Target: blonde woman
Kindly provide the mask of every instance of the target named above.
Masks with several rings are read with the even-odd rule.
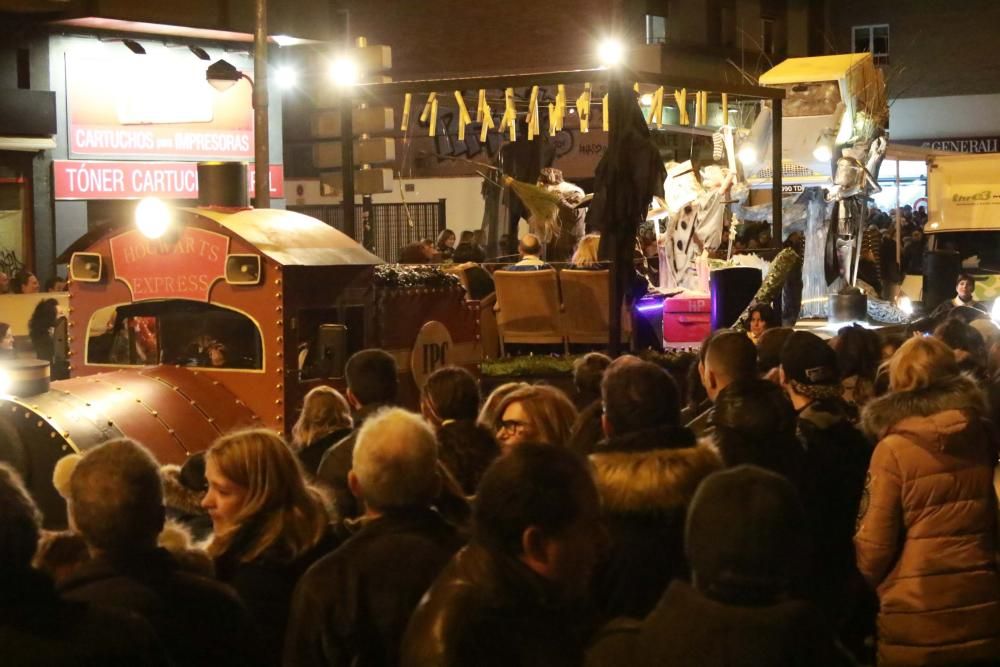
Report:
[[[353,424],[350,408],[345,397],[333,387],[319,386],[307,392],[299,418],[292,429],[292,445],[305,471],[311,476],[315,476],[324,452],[352,432]]]
[[[879,594],[878,663],[898,665],[937,664],[993,664],[1000,659],[1000,584],[995,561],[997,528],[993,470],[998,456],[987,420],[989,413],[984,396],[973,381],[960,374],[953,351],[936,338],[915,337],[904,343],[888,363],[890,394],[870,401],[863,411],[863,426],[878,442],[873,453],[859,514],[855,543],[858,568]]]
[[[553,387],[542,385],[530,385],[511,392],[498,405],[497,418],[494,424],[497,442],[500,446],[502,455],[507,455],[517,446],[527,442],[565,446],[577,416],[576,408],[563,392]]]
[[[571,259],[572,268],[577,269],[595,269],[604,267],[599,265],[598,256],[598,250],[600,242],[600,234],[588,234],[580,240]]]
[[[319,493],[307,484],[297,458],[279,435],[266,430],[258,429],[236,432],[219,438],[206,454],[206,475],[208,490],[202,503],[213,521],[213,538],[207,550],[215,561],[217,577],[236,588],[256,625],[264,664],[279,664],[292,592],[299,578],[313,562],[336,546],[329,524],[329,518]]]
[[[508,382],[495,388],[484,401],[479,413],[477,420],[477,424],[495,430],[495,424],[499,416],[498,410],[501,403],[509,394],[519,389],[531,386],[524,382]]]

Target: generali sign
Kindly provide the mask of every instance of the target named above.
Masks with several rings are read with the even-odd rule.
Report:
[[[119,162],[97,161],[53,160],[53,176],[55,200],[132,199],[153,196],[169,199],[196,199],[198,195],[197,164],[182,162]],[[271,165],[269,172],[269,187],[272,198],[284,198],[284,174],[282,165]],[[251,163],[248,170],[248,193],[254,193],[255,169]]]
[[[932,139],[899,140],[893,143],[917,146],[942,151],[977,154],[1000,152],[1000,137],[996,136],[989,137],[975,137]]]
[[[134,300],[179,298],[208,302],[212,285],[224,276],[229,240],[228,236],[192,227],[183,227],[174,239],[167,240],[151,240],[137,230],[131,230],[112,238],[110,242],[112,264],[115,278],[125,283],[131,291]]]
[[[140,56],[91,57],[66,54],[66,82],[69,134],[69,156],[76,158],[191,159],[239,159],[253,157],[253,115],[250,83],[242,79],[225,91],[218,91],[206,81],[205,62],[191,58],[149,54]]]

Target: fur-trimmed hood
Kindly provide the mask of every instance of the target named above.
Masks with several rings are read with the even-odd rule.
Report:
[[[923,389],[889,394],[869,402],[862,413],[862,425],[866,433],[880,440],[891,432],[898,433],[920,440],[939,440],[964,429],[970,421],[987,415],[989,411],[985,396],[970,377],[962,375],[939,382]]]
[[[190,515],[201,515],[207,513],[201,506],[202,494],[185,486],[180,479],[181,467],[173,464],[167,464],[160,467],[160,474],[163,485],[163,491],[164,505],[168,508]]]
[[[602,449],[590,456],[595,472],[595,480],[605,508],[612,513],[662,512],[684,507],[692,497],[700,481],[709,474],[722,468],[722,462],[716,451],[706,444],[696,444],[692,435],[690,446],[651,448],[647,447],[639,451],[619,448]]]

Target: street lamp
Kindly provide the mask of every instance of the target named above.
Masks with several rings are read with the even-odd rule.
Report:
[[[602,40],[598,46],[598,50],[597,54],[600,62],[604,67],[609,68],[618,66],[624,63],[625,55],[625,46],[618,38],[609,37]]]
[[[330,78],[337,86],[350,86],[356,84],[360,78],[360,69],[357,63],[353,59],[346,55],[342,55],[335,58],[330,62],[328,72]]]
[[[160,239],[169,229],[172,225],[172,216],[169,207],[161,200],[155,197],[146,197],[139,201],[135,210],[135,218],[136,226],[143,235],[152,240]]]

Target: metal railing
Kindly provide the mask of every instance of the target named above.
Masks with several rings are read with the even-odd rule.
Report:
[[[343,210],[341,205],[317,205],[287,206],[289,210],[316,218],[350,236],[387,262],[398,261],[401,248],[425,238],[435,239],[440,232],[446,228],[446,199],[440,199],[436,202],[394,203],[363,203],[355,206],[356,229],[352,230],[345,229]]]

